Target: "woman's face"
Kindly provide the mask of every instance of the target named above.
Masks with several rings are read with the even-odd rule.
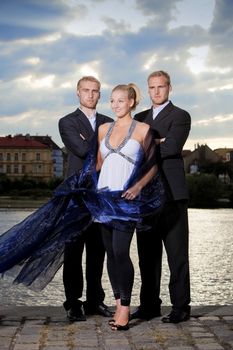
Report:
[[[113,111],[117,118],[122,118],[130,113],[132,107],[134,103],[134,100],[128,98],[128,92],[123,90],[116,90],[112,92],[111,99],[110,98],[111,107]]]

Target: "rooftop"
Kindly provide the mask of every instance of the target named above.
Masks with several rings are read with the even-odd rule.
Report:
[[[45,149],[49,147],[45,144],[37,140],[32,139],[30,136],[26,135],[25,136],[21,135],[11,136],[13,135],[7,135],[9,136],[1,137],[0,138],[0,148],[32,148]]]

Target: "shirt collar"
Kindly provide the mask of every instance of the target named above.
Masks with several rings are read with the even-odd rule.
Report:
[[[96,110],[94,110],[92,116],[87,116],[83,110],[82,111],[81,105],[79,108],[85,116],[89,119],[91,119],[96,118],[96,114],[97,114]]]
[[[167,101],[161,105],[157,107],[153,107],[153,118],[154,120],[157,116],[165,107],[170,101],[169,100]]]
[[[87,118],[89,121],[91,125],[93,130],[95,130],[96,124],[96,115],[97,113],[95,109],[92,116],[87,116],[84,111],[83,111],[81,107],[78,108],[82,111],[82,112]]]

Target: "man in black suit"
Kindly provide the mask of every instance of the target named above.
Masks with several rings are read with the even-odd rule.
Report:
[[[166,323],[178,323],[190,319],[190,285],[189,270],[188,247],[188,216],[187,209],[188,193],[185,180],[184,166],[182,156],[182,149],[186,141],[189,134],[191,123],[191,119],[189,113],[173,105],[169,98],[169,94],[171,90],[170,76],[164,71],[157,71],[150,74],[148,78],[148,91],[153,105],[150,109],[134,115],[136,120],[148,123],[154,131],[158,154],[158,164],[163,177],[166,191],[166,200],[161,213],[151,220],[150,224],[151,228],[148,232],[137,232],[137,241],[141,278],[140,305],[138,309],[132,314],[132,318],[150,319],[161,315],[160,282],[161,278],[162,256],[162,241],[166,250],[170,274],[169,290],[172,307],[171,313],[161,319]]]
[[[98,223],[93,223],[73,244],[66,247],[64,256],[63,275],[63,280],[66,299],[64,303],[64,307],[67,312],[67,316],[70,321],[86,321],[86,314],[99,314],[107,317],[111,317],[111,313],[107,307],[103,302],[105,295],[101,282],[105,252],[104,246],[102,240],[100,228]],[[77,95],[79,99],[80,105],[78,109],[59,120],[59,129],[62,140],[67,149],[68,157],[68,163],[67,176],[71,175],[75,172],[79,173],[82,168],[94,138],[95,130],[103,123],[112,121],[112,119],[96,112],[96,107],[100,97],[100,83],[95,77],[89,76],[85,76],[78,81],[77,86]],[[86,250],[86,300],[84,303],[80,300],[83,292],[83,281],[82,258],[84,245]]]

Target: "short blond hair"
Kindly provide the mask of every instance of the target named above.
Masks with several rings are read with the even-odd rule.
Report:
[[[155,77],[162,77],[162,76],[166,78],[168,86],[169,85],[171,85],[171,82],[170,75],[166,72],[162,70],[158,70],[160,71],[155,71],[151,73],[150,74],[147,79],[147,82],[149,82],[149,79]]]
[[[101,84],[99,80],[93,76],[83,76],[77,83],[77,89],[79,89],[81,82],[86,81],[96,82],[98,85],[99,91],[101,87]]]

